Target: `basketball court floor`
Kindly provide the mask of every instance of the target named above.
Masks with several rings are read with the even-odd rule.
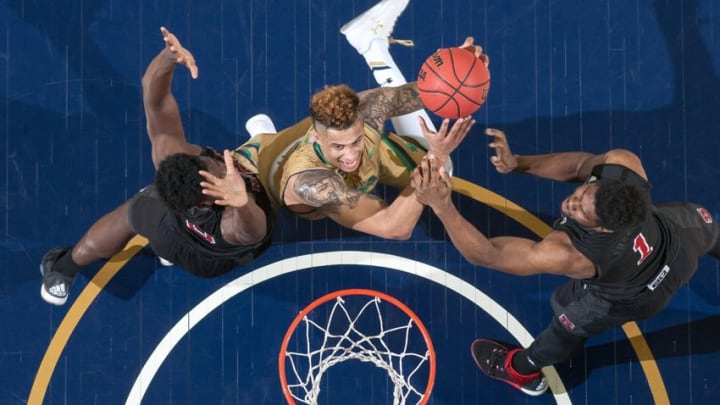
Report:
[[[552,392],[534,399],[482,374],[473,363],[468,346],[478,336],[526,345],[550,320],[549,294],[565,279],[553,276],[514,277],[467,264],[447,239],[438,220],[427,211],[409,241],[388,241],[351,232],[328,221],[309,222],[281,212],[273,246],[254,263],[213,280],[196,279],[176,267],[164,268],[138,238],[121,255],[88,269],[78,278],[67,305],[54,308],[40,299],[39,260],[50,247],[73,244],[94,221],[152,180],[153,172],[141,101],[140,78],[149,61],[163,45],[158,27],[168,26],[195,55],[201,72],[197,81],[178,69],[173,86],[190,141],[219,148],[234,147],[246,141],[245,120],[258,112],[270,114],[279,129],[305,117],[310,94],[328,84],[346,83],[358,90],[376,86],[364,61],[339,32],[340,26],[374,4],[376,0],[193,1],[147,0],[41,1],[7,0],[0,1],[0,206],[0,404],[287,404],[283,386],[288,386],[297,405],[308,394],[324,405],[415,403],[431,389],[428,404],[719,404],[720,263],[703,257],[695,276],[660,315],[595,336],[572,360],[551,370]],[[412,0],[395,25],[394,37],[415,40],[415,48],[392,47],[398,65],[411,80],[425,58],[438,48],[457,45],[472,34],[491,57],[492,85],[486,105],[474,115],[478,123],[455,155],[456,201],[462,213],[488,235],[543,235],[572,186],[493,171],[484,127],[505,129],[516,154],[577,150],[597,152],[627,147],[643,158],[655,201],[690,200],[702,203],[720,219],[720,4],[713,0],[572,1],[568,0]],[[360,347],[363,356],[344,356],[339,347]],[[349,288],[344,299],[327,296]],[[392,363],[392,372],[377,366]]]

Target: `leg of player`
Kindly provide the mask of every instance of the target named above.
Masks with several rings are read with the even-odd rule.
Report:
[[[374,6],[344,25],[340,31],[347,39],[350,44],[361,54],[372,71],[378,85],[385,87],[396,87],[407,83],[406,79],[395,63],[389,51],[390,42],[397,43],[407,46],[413,46],[412,41],[404,41],[392,39],[391,35],[396,21],[408,5],[409,0],[382,0]],[[432,121],[425,110],[419,110],[412,113],[392,118],[393,126],[397,134],[411,137],[427,148],[428,144],[423,136],[417,120],[418,115],[423,117],[431,130],[436,131]]]
[[[95,222],[78,243],[73,248],[54,248],[47,252],[42,259],[40,268],[43,278],[41,289],[41,296],[46,302],[56,305],[63,305],[67,300],[70,289],[78,273],[86,266],[100,259],[111,257],[120,252],[134,234],[130,226],[128,218],[128,211],[129,201],[125,203]]]

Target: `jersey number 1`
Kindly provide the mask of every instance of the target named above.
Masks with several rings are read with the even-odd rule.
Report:
[[[653,247],[649,245],[646,239],[642,233],[639,233],[634,240],[633,247],[633,251],[640,254],[640,257],[637,263],[638,266],[642,264],[649,256],[653,252]]]

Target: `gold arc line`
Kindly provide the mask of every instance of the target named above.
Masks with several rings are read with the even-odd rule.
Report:
[[[139,235],[132,238],[121,252],[112,257],[96,274],[81,292],[62,320],[51,340],[40,364],[28,398],[28,405],[42,405],[52,375],[60,357],[78,323],[100,292],[126,263],[147,244],[147,239]]]
[[[85,287],[66,314],[52,338],[40,364],[28,398],[28,405],[42,405],[52,375],[59,359],[77,324],[99,293],[124,265],[148,243],[146,238],[138,235],[131,239],[123,250],[108,261]],[[510,217],[526,227],[537,235],[542,237],[551,231],[551,227],[523,208],[509,200],[485,188],[459,178],[452,178],[454,191],[487,205]],[[621,326],[637,355],[648,382],[655,404],[662,405],[670,403],[665,385],[656,362],[648,345],[638,326],[634,321]]]

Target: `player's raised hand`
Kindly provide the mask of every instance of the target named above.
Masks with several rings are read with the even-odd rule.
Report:
[[[199,183],[202,188],[202,193],[215,199],[215,204],[222,206],[229,206],[239,208],[245,206],[249,200],[244,179],[235,166],[233,157],[229,150],[224,150],[224,160],[226,167],[226,174],[224,178],[218,177],[207,171],[201,170],[198,173],[206,180]]]
[[[415,196],[420,202],[433,208],[437,209],[450,202],[449,198],[452,191],[452,182],[444,168],[439,164],[434,156],[428,155],[417,165],[412,174],[411,180],[411,184],[415,191]]]
[[[190,72],[193,79],[198,78],[198,68],[192,53],[183,47],[177,37],[164,27],[161,27],[160,29],[167,48],[170,52],[176,63],[184,65]]]
[[[424,136],[427,140],[429,145],[429,153],[439,158],[444,161],[459,145],[467,135],[476,121],[470,117],[465,117],[457,119],[454,124],[450,128],[450,119],[444,119],[437,133],[430,130],[423,118],[420,115],[418,118],[420,126]]]
[[[501,130],[490,128],[485,129],[485,134],[493,138],[493,139],[488,146],[495,149],[495,155],[490,157],[491,162],[499,173],[505,174],[510,172],[516,168],[518,163],[516,156],[512,154],[505,133]]]
[[[474,38],[471,36],[467,36],[463,44],[459,46],[459,48],[466,49],[470,50],[478,58],[482,60],[486,67],[489,67],[489,56],[483,53],[483,48],[479,45],[474,45]]]

